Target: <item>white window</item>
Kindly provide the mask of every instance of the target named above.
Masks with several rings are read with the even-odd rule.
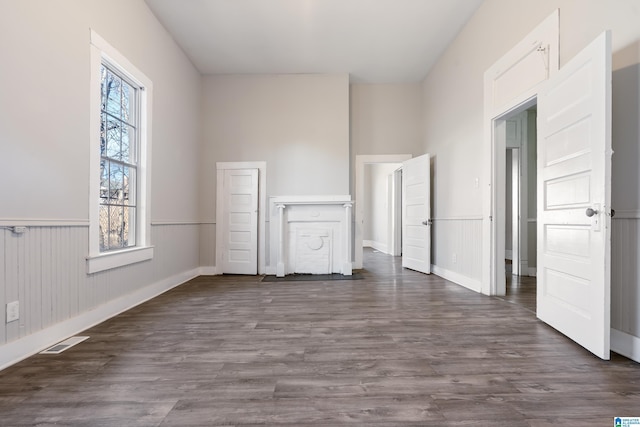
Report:
[[[149,240],[150,223],[149,219],[150,137],[152,84],[150,80],[96,33],[91,31],[91,71],[90,108],[91,128],[90,147],[90,215],[88,272],[92,273],[150,259],[154,255]]]

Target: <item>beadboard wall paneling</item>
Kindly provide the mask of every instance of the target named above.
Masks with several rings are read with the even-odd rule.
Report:
[[[640,216],[636,218],[613,218],[612,223],[611,276],[611,327],[625,333],[640,338],[640,220]]]
[[[200,257],[199,236],[202,224],[164,224],[152,226],[151,241],[155,248],[153,260],[101,272],[90,275],[86,274],[86,256],[88,252],[88,226],[45,226],[29,227],[24,234],[16,234],[6,228],[0,229],[0,289],[5,289],[0,294],[0,311],[2,322],[0,329],[0,345],[14,341],[96,308],[108,302],[139,290],[150,285],[199,267]],[[18,300],[20,305],[20,319],[6,324],[6,303]]]
[[[432,228],[432,252],[434,273],[460,284],[478,291],[480,290],[482,267],[482,217],[470,217],[468,218],[434,218]]]

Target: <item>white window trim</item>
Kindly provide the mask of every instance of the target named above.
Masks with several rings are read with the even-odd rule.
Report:
[[[153,87],[151,80],[147,77],[128,60],[94,31],[90,29],[91,66],[90,89],[90,147],[89,212],[89,254],[87,258],[87,273],[94,273],[147,260],[153,258],[153,247],[150,243],[151,222],[150,218],[151,138],[152,119],[151,114]],[[99,217],[99,192],[100,178],[99,174],[100,152],[100,69],[103,59],[116,66],[121,73],[144,88],[140,94],[140,136],[139,147],[140,165],[138,170],[139,188],[139,199],[138,204],[136,246],[108,252],[100,252],[98,227]]]

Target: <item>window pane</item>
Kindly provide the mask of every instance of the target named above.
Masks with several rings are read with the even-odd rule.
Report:
[[[111,204],[122,204],[123,189],[124,185],[123,166],[118,164],[110,163],[109,190],[109,199],[107,202]]]
[[[100,204],[108,203],[109,185],[109,174],[110,162],[107,160],[101,159],[100,166]]]
[[[106,114],[102,113],[101,115],[100,134],[100,156],[106,156],[106,128],[107,130]]]
[[[136,141],[136,130],[132,126],[124,125],[122,129],[122,160],[132,164],[136,163],[135,153]]]
[[[124,219],[124,223],[123,238],[124,246],[135,246],[135,235],[136,213],[136,207],[131,207],[125,206],[123,209]]]
[[[138,204],[137,195],[137,168],[128,168],[126,191],[128,194],[128,204],[131,206],[135,206]]]
[[[135,202],[131,203],[129,191],[129,177],[131,170],[132,169],[126,166],[123,166],[122,170],[123,172],[123,188],[122,195],[123,205],[127,205],[135,203]]]
[[[123,240],[123,231],[124,227],[123,220],[123,208],[120,206],[109,206],[109,249],[115,249],[124,247]]]
[[[101,71],[100,69],[101,79],[101,110],[104,111],[106,110],[106,86],[105,81],[107,74],[107,69],[103,66],[105,65],[101,65]]]
[[[108,240],[109,242],[109,206],[100,205],[99,210],[99,241],[100,251],[104,251],[109,249]]]
[[[112,158],[120,160],[122,159],[121,148],[121,141],[122,137],[121,128],[122,126],[120,121],[112,118],[106,115],[106,156]]]
[[[135,109],[136,89],[124,81],[122,84],[122,118],[125,122],[130,124],[134,124],[135,120]]]
[[[121,86],[122,80],[109,70],[108,69],[103,83],[106,101],[106,111],[116,117],[121,118]]]

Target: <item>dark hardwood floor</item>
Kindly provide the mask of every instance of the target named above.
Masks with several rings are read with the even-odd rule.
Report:
[[[507,274],[506,279],[506,295],[498,298],[517,304],[531,311],[535,314],[536,312],[536,277],[519,276]]]
[[[91,338],[59,355],[37,355],[0,372],[0,426],[62,425],[105,426],[335,426],[342,425],[381,426],[612,426],[614,416],[640,416],[640,365],[613,353],[611,361],[601,361],[536,319],[533,312],[513,299],[482,296],[438,277],[400,269],[399,260],[367,250],[362,280],[314,282],[261,282],[259,277],[200,277],[85,332]]]

